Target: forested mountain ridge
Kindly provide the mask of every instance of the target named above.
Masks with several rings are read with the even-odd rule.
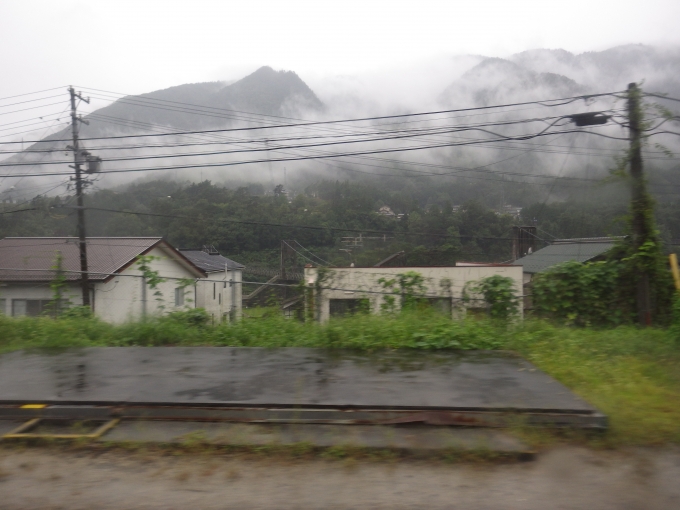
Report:
[[[546,239],[617,235],[625,232],[623,219],[628,207],[626,199],[585,203],[575,201],[561,204],[531,203],[523,208],[519,218],[504,214],[476,201],[453,205],[449,199],[423,206],[418,200],[421,193],[442,185],[435,183],[424,183],[416,190],[390,183],[317,181],[295,196],[267,194],[260,184],[231,190],[206,181],[199,183],[180,183],[162,180],[133,185],[124,190],[102,190],[86,195],[86,206],[98,208],[149,213],[150,216],[92,210],[87,211],[88,236],[162,236],[178,247],[199,247],[208,243],[242,263],[276,266],[281,239],[293,239],[334,265],[372,265],[388,255],[402,250],[406,252],[405,262],[414,265],[448,265],[460,261],[504,262],[511,258],[511,226],[516,225],[538,225],[540,238]],[[73,201],[56,198],[38,198],[22,207],[30,210],[21,213],[0,214],[0,236],[58,236],[75,234],[75,210],[69,207]],[[667,240],[680,238],[680,204],[667,202],[657,211],[662,230]],[[348,256],[341,238],[362,233],[370,238],[384,235],[385,239],[366,240]],[[385,204],[404,216],[400,218],[379,215],[377,210]],[[16,209],[5,204],[4,210]]]

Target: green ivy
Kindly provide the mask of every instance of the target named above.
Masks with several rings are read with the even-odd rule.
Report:
[[[519,309],[519,298],[516,292],[514,280],[511,278],[498,275],[494,275],[475,282],[469,282],[465,287],[463,294],[463,298],[464,302],[468,302],[472,299],[468,292],[482,296],[487,306],[488,313],[491,318],[497,320],[506,321],[518,315]]]
[[[381,278],[377,281],[385,290],[395,295],[386,295],[381,306],[383,312],[394,312],[396,308],[395,296],[401,295],[401,310],[416,309],[423,299],[422,296],[426,292],[425,279],[421,274],[415,271],[406,271],[408,272],[396,274],[396,278]]]
[[[617,325],[631,320],[635,305],[633,294],[621,293],[622,264],[612,261],[603,261],[584,264],[576,261],[569,261],[555,266],[535,276],[532,285],[532,293],[534,308],[538,314],[552,318],[567,324],[583,326],[596,325]]]

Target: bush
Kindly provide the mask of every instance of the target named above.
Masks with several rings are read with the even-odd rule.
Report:
[[[464,300],[468,301],[471,299],[467,294],[467,290],[482,296],[487,305],[488,315],[493,319],[506,321],[518,314],[519,308],[519,300],[514,285],[514,279],[497,275],[488,277],[484,278],[477,282],[473,282],[465,289],[464,296]]]
[[[555,266],[535,276],[532,287],[534,308],[538,314],[567,324],[583,326],[594,325],[618,325],[630,321],[634,303],[629,295],[621,292],[621,266],[615,262],[606,261],[589,263],[570,261]]]
[[[202,308],[195,308],[182,311],[177,311],[169,313],[166,317],[169,320],[181,323],[190,326],[194,326],[198,327],[207,326],[211,319],[208,313]]]
[[[77,306],[73,307],[64,309],[58,317],[68,319],[90,319],[95,317],[90,307],[84,306]]]

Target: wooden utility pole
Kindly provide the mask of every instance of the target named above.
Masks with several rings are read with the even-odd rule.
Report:
[[[652,212],[652,206],[650,197],[646,189],[646,183],[644,178],[641,148],[641,127],[642,115],[640,102],[641,92],[635,83],[629,83],[628,88],[628,108],[630,152],[629,158],[630,162],[630,172],[632,191],[632,202],[631,206],[633,246],[636,252],[643,246],[645,242],[654,240],[654,234],[649,216]],[[638,318],[640,325],[651,325],[651,290],[649,269],[642,267],[637,279],[636,299],[637,303]]]
[[[83,200],[83,182],[81,165],[83,161],[83,155],[79,146],[79,142],[78,135],[80,122],[88,123],[77,116],[77,111],[76,98],[89,103],[89,99],[84,98],[71,87],[69,88],[71,108],[72,128],[73,146],[71,147],[74,157],[74,165],[70,167],[75,168],[75,186],[77,201],[77,226],[79,241],[79,248],[81,279],[82,301],[83,306],[91,307],[89,288],[88,267],[86,238],[85,215]]]

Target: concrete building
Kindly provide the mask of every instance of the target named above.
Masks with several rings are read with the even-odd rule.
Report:
[[[197,281],[208,278],[206,272],[160,237],[87,237],[91,305],[96,316],[108,322],[117,323],[138,320],[146,316],[197,307]],[[13,316],[39,315],[48,311],[54,306],[54,291],[51,285],[55,281],[57,260],[60,255],[64,277],[60,308],[82,305],[78,239],[73,237],[9,238],[0,239],[0,312]],[[141,255],[151,256],[148,263],[150,269],[165,279],[152,289],[136,261]]]
[[[242,311],[242,271],[245,266],[223,256],[213,246],[205,246],[200,249],[179,249],[180,253],[207,274],[207,279],[196,281],[196,306],[205,309],[210,315],[214,322],[221,321],[233,321],[241,317]]]
[[[467,284],[478,281],[486,277],[497,275],[512,278],[517,295],[522,295],[522,268],[518,266],[495,264],[476,264],[474,265],[447,267],[385,267],[355,268],[349,267],[325,269],[323,279],[320,283],[321,290],[314,300],[315,318],[323,323],[333,316],[340,316],[350,314],[363,310],[373,313],[380,313],[389,295],[383,285],[378,281],[382,278],[393,279],[406,272],[416,272],[423,276],[425,290],[423,299],[429,301],[432,306],[453,318],[461,317],[468,313],[477,313],[485,309],[485,304],[477,299],[463,303],[463,291]],[[313,288],[319,278],[319,269],[314,267],[305,267],[305,283]],[[399,309],[400,303],[397,298],[394,305]]]

